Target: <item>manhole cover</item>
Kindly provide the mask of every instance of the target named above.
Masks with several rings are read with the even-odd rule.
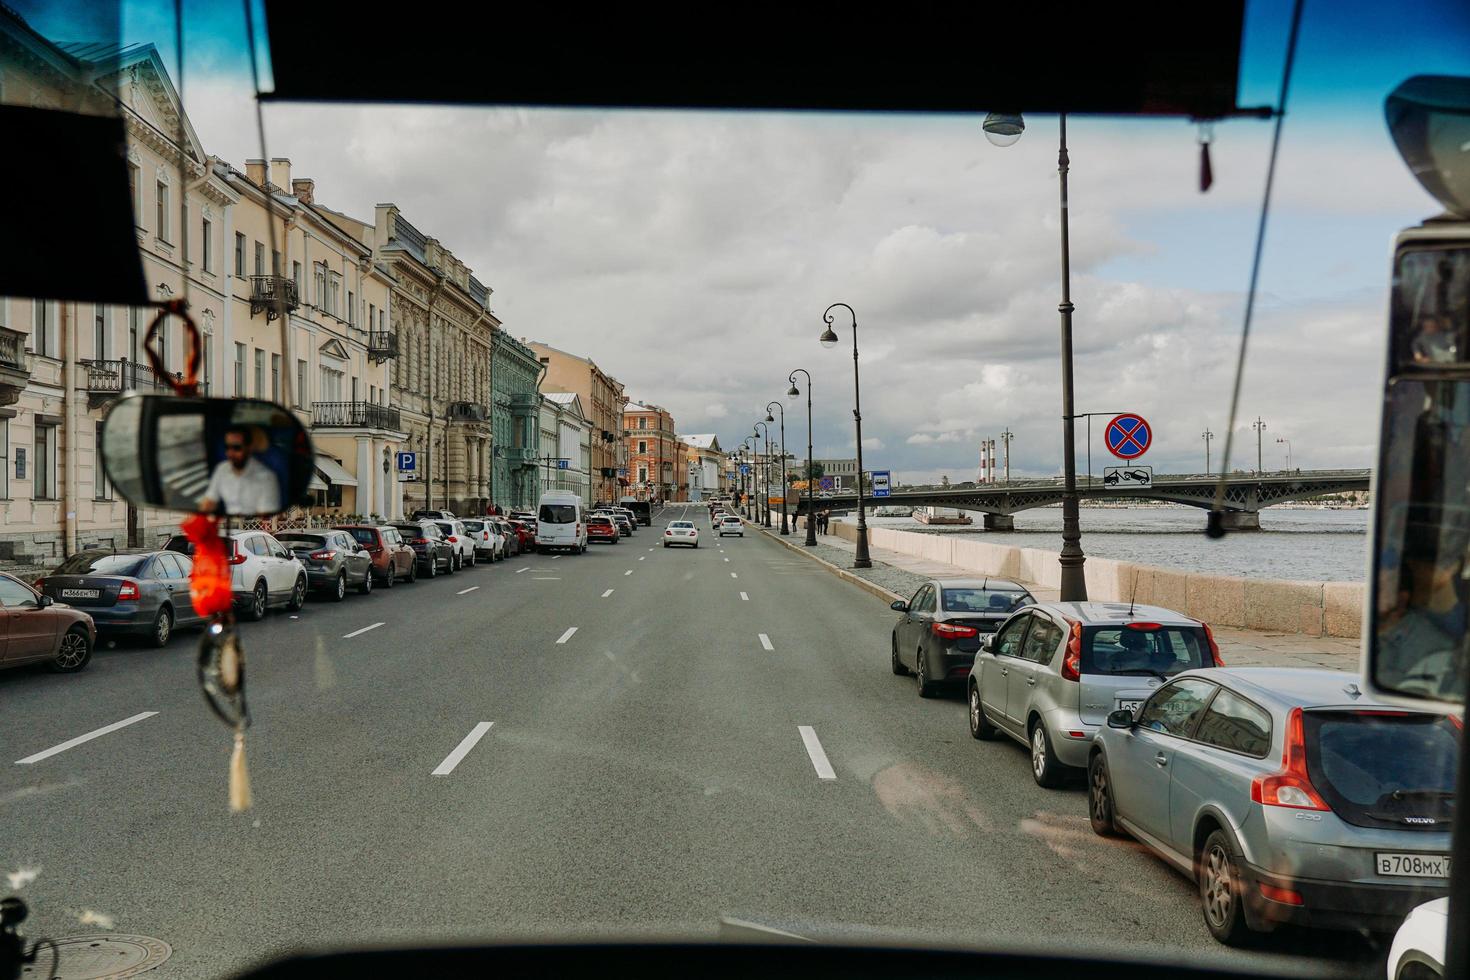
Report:
[[[58,963],[56,970],[52,972],[50,948],[42,948],[36,962],[26,966],[22,975],[26,977],[54,977],[58,980],[118,980],[139,975],[160,965],[171,956],[172,948],[159,939],[142,936],[108,934],[110,935],[78,936],[56,940]]]

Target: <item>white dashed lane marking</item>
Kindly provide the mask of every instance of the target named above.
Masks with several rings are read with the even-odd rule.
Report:
[[[819,778],[825,780],[835,780],[836,775],[812,726],[797,726],[809,757]]]
[[[577,631],[578,627],[569,627],[556,642],[558,645],[567,643],[567,642]]]
[[[144,711],[114,723],[102,727],[16,761],[16,765],[28,765],[38,762],[87,742],[159,714],[155,711]]]
[[[606,598],[613,594],[614,589],[608,588],[601,596],[602,598]]]
[[[494,722],[479,722],[444,760],[432,771],[431,776],[446,776],[452,773],[456,767],[489,730]]]
[[[378,622],[344,635],[343,638],[352,638],[382,626],[386,624],[382,622]]]
[[[764,633],[757,634],[763,647],[766,651],[773,651],[774,649],[768,635]]]
[[[747,593],[743,591],[739,592],[742,601],[750,601]]]
[[[480,588],[479,586],[472,586],[465,589],[458,591],[456,595],[464,595],[476,590]]]

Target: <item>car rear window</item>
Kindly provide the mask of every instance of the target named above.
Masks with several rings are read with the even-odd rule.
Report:
[[[950,612],[997,613],[1009,613],[1034,601],[1027,593],[1011,590],[992,590],[976,588],[943,588],[942,593],[943,607]]]
[[[359,542],[366,545],[377,545],[376,532],[372,528],[353,528],[346,532],[350,534]]]
[[[468,531],[478,532],[484,530],[484,523],[480,521],[464,521],[462,523],[464,528]]]
[[[277,539],[288,548],[302,545],[314,548],[325,546],[327,541],[324,535],[295,532],[284,532],[276,535]]]
[[[694,527],[693,522],[683,521],[670,522],[670,528],[690,528]]]
[[[727,517],[722,520],[722,523],[729,524],[740,524],[740,518],[731,516],[732,517]]]
[[[1204,628],[1200,626],[1162,625],[1147,623],[1126,624],[1088,627],[1084,632],[1081,672],[1106,675],[1171,676],[1184,670],[1214,665]]]
[[[612,526],[612,520],[606,517],[589,517],[587,522],[589,526]]]
[[[61,563],[53,574],[66,575],[104,575],[133,576],[138,575],[148,556],[132,554],[116,554],[100,552],[84,552],[72,556]]]
[[[576,508],[570,505],[544,504],[539,508],[539,520],[546,523],[563,524],[568,524],[576,522]]]
[[[1309,779],[1336,813],[1348,822],[1360,826],[1444,831],[1453,810],[1455,773],[1458,762],[1458,733],[1448,717],[1397,711],[1336,711],[1312,710],[1302,712]]]

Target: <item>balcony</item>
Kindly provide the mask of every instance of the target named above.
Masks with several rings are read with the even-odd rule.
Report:
[[[489,418],[488,408],[483,404],[465,401],[458,401],[448,404],[446,411],[446,417],[449,421],[462,422],[486,422]]]
[[[402,431],[400,409],[363,401],[343,401],[339,402],[311,402],[313,429],[336,428],[361,428],[394,431]]]
[[[0,328],[0,405],[10,405],[16,403],[31,377],[30,361],[25,350],[26,333],[5,328]]]
[[[399,352],[397,336],[395,332],[386,330],[369,330],[366,343],[368,356],[378,363],[398,357]]]
[[[167,393],[173,392],[171,381],[183,380],[181,375],[159,375],[149,363],[125,359],[83,360],[79,362],[86,369],[85,388],[88,394],[88,407],[94,409],[108,403],[128,391],[138,391],[146,394]]]
[[[297,310],[299,303],[297,284],[291,279],[280,276],[250,276],[250,300],[252,317],[263,311],[266,313],[268,322],[276,318],[279,314],[282,302],[287,313]]]

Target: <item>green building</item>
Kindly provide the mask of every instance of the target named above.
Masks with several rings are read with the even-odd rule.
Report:
[[[502,330],[494,330],[490,369],[494,453],[493,451],[490,487],[491,500],[505,510],[534,510],[539,500],[539,402],[538,389],[542,368],[534,351]]]

